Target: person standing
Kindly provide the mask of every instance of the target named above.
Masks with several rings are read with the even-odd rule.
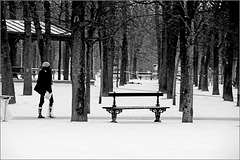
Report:
[[[213,71],[211,67],[209,67],[208,70],[208,83],[209,85],[213,85]]]
[[[36,86],[34,88],[35,91],[40,94],[40,100],[38,108],[38,118],[44,118],[46,117],[42,116],[42,107],[44,103],[45,93],[50,94],[49,101],[49,117],[51,118],[55,118],[52,115],[52,108],[54,100],[53,98],[52,89],[52,72],[50,68],[50,64],[49,62],[45,62],[42,64],[42,68],[39,72]]]

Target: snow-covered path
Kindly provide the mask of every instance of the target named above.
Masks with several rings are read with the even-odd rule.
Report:
[[[194,122],[189,124],[180,123],[182,114],[178,110],[179,94],[177,94],[177,105],[173,106],[171,101],[164,96],[160,100],[161,106],[171,106],[169,110],[161,115],[162,123],[154,123],[154,114],[146,110],[135,110],[123,111],[118,117],[118,123],[110,123],[111,117],[109,113],[102,109],[102,106],[108,106],[112,104],[112,98],[108,97],[103,97],[102,104],[98,104],[99,90],[99,81],[97,81],[96,86],[91,86],[91,113],[87,122],[70,122],[71,110],[71,84],[65,84],[55,83],[53,87],[55,103],[54,104],[54,111],[55,119],[37,119],[37,110],[39,95],[35,92],[30,96],[22,96],[23,83],[15,83],[15,87],[17,98],[17,103],[13,105],[8,105],[10,112],[14,115],[14,119],[5,122],[1,122],[1,159],[16,159],[53,158],[58,159],[105,158],[154,158],[159,159],[198,158],[239,159],[239,107],[236,107],[236,103],[223,101],[221,96],[211,96],[211,86],[209,92],[203,92],[194,88]],[[115,92],[130,92],[153,91],[157,91],[157,81],[141,80],[139,84],[129,84],[123,87],[115,88]],[[118,98],[116,103],[125,105],[144,104],[154,105],[156,102],[156,98],[147,97],[137,98]],[[48,108],[45,102],[43,115],[47,116]],[[236,90],[233,89],[235,100],[236,102]]]

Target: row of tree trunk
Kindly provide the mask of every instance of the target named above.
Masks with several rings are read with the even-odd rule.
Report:
[[[167,98],[171,98],[175,99],[175,92],[176,76],[178,69],[178,63],[180,58],[181,70],[180,105],[179,110],[183,113],[182,122],[193,122],[193,84],[204,91],[208,91],[208,79],[209,65],[213,71],[213,94],[219,94],[218,84],[219,66],[219,57],[221,57],[223,69],[224,81],[223,100],[233,101],[232,90],[232,65],[234,55],[239,52],[237,36],[231,33],[239,33],[236,16],[238,9],[237,2],[212,3],[217,7],[208,8],[207,2],[193,1],[156,1],[154,5],[154,14],[156,32],[158,63],[159,90],[167,94]],[[99,51],[101,59],[101,88],[99,101],[101,104],[101,96],[107,96],[109,92],[113,90],[113,69],[114,59],[121,57],[120,74],[120,85],[125,85],[127,82],[127,72],[130,68],[128,62],[132,58],[132,69],[136,71],[137,56],[136,52],[140,50],[135,50],[134,55],[129,56],[130,51],[129,48],[129,26],[128,22],[132,20],[129,16],[130,2],[126,1],[117,2],[113,1],[73,1],[71,19],[72,41],[70,42],[71,54],[72,106],[72,114],[71,121],[87,121],[87,116],[90,112],[90,80],[93,76],[92,72],[93,56],[93,47],[95,42],[99,42]],[[44,41],[40,25],[35,2],[23,2],[24,10],[25,31],[26,35],[24,43],[25,72],[24,87],[24,95],[31,95],[32,90],[31,85],[31,65],[29,59],[31,59],[31,23],[30,18],[33,17],[34,22],[38,39],[37,38],[41,59],[41,61],[49,61],[51,40],[50,27],[50,3],[44,0],[46,32]],[[1,64],[4,80],[2,84],[11,88],[7,90],[3,86],[3,94],[15,95],[11,74],[11,61],[10,63],[8,38],[6,30],[2,29],[2,59]],[[118,30],[121,30],[121,45],[116,47],[116,41],[115,37]],[[223,14],[228,23],[219,25],[218,18]],[[70,53],[66,52],[69,54],[64,54],[64,61],[69,61]],[[121,48],[121,56],[115,56],[115,52]],[[66,12],[65,21],[69,20],[69,14]],[[2,2],[2,15],[4,15],[4,2]],[[143,42],[141,37],[138,44],[140,47]],[[6,28],[6,24],[2,22],[2,28]],[[65,3],[65,7],[68,11],[68,3]],[[239,82],[239,74],[237,74],[237,82]],[[213,16],[204,13],[211,12]],[[64,77],[68,76],[64,70]],[[120,18],[122,21],[115,21]],[[1,21],[4,22],[4,16]],[[224,31],[222,28],[228,28]],[[199,7],[203,7],[200,11]]]
[[[208,20],[201,24],[205,15],[200,13],[198,9],[200,4],[202,5],[201,1],[173,2],[166,2],[160,3],[155,3],[155,20],[158,45],[157,47],[158,55],[159,90],[167,94],[167,98],[173,98],[175,103],[175,81],[174,70],[176,76],[178,64],[174,57],[179,58],[176,51],[178,39],[180,42],[180,47],[181,73],[180,104],[179,110],[183,112],[182,122],[193,122],[193,84],[203,91],[208,91],[209,79],[210,77],[212,79],[213,91],[212,95],[219,95],[219,57],[221,57],[223,69],[224,70],[223,99],[227,101],[233,101],[232,86],[232,73],[234,52],[239,52],[239,49],[235,47],[236,40],[238,36],[231,34],[234,33],[240,34],[236,26],[232,26],[231,24],[238,24],[238,22],[234,16],[239,15],[236,13],[239,9],[236,1],[236,4],[229,2],[223,3],[227,6],[221,6],[221,3],[216,3],[214,8],[212,8],[213,16],[210,14],[206,15]],[[219,26],[219,19],[218,19],[223,12],[220,11],[225,7],[230,9],[225,13],[228,24],[224,26],[229,30],[223,30],[222,26]],[[162,29],[160,29],[160,22],[162,22]],[[224,38],[219,37],[226,33]],[[161,6],[162,9],[160,13],[159,6]],[[225,48],[225,52],[222,52],[222,48]],[[239,83],[239,81],[236,77],[236,82]],[[213,22],[208,21],[212,18]],[[237,75],[239,75],[237,70]]]

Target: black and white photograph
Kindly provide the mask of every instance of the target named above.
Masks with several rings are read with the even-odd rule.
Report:
[[[162,159],[222,159],[235,160],[240,159],[239,133],[240,129],[239,108],[240,95],[239,64],[240,59],[239,48],[239,11],[240,1],[209,0],[34,0],[1,0],[1,38],[0,81],[0,144],[0,160],[27,159]]]

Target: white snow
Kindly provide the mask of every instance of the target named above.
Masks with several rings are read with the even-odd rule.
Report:
[[[216,96],[212,96],[212,86],[209,87],[209,92],[198,91],[194,86],[194,123],[181,123],[182,113],[178,111],[179,97],[179,82],[178,84],[177,105],[173,107],[171,99],[166,99],[166,95],[160,99],[161,106],[168,106],[172,107],[161,115],[162,123],[154,123],[154,113],[147,110],[124,110],[117,118],[118,123],[110,123],[112,116],[101,107],[112,105],[112,98],[108,97],[103,97],[102,104],[98,104],[99,92],[99,79],[95,86],[91,86],[91,114],[88,115],[88,122],[71,122],[71,84],[54,83],[53,87],[54,99],[54,113],[55,119],[51,119],[47,118],[48,110],[48,102],[46,99],[43,109],[43,115],[47,117],[44,119],[37,119],[38,111],[39,95],[33,91],[33,96],[23,96],[23,83],[15,83],[15,87],[17,103],[13,105],[8,105],[8,108],[15,118],[6,122],[1,122],[1,159],[41,159],[48,158],[63,159],[112,158],[134,158],[141,159],[145,158],[164,159],[178,159],[182,158],[187,159],[203,158],[212,159],[239,159],[239,107],[236,107],[236,96],[237,90],[233,88],[234,98],[234,102],[227,102],[222,100],[222,95]],[[157,91],[157,80],[134,80],[142,84],[129,84],[118,88],[114,87],[115,92],[130,92]],[[117,104],[126,105],[155,105],[156,101],[156,97],[134,97],[126,98],[117,98]],[[219,90],[222,92],[222,85]]]

